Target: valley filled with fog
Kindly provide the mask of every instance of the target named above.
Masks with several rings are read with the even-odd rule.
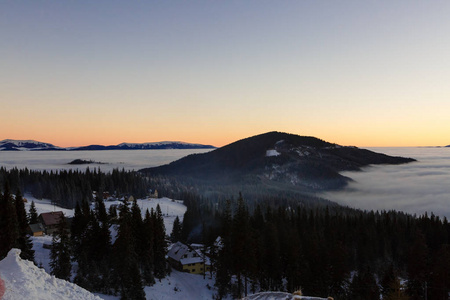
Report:
[[[369,150],[395,156],[412,157],[418,161],[401,165],[381,165],[366,167],[361,171],[343,172],[342,174],[354,180],[346,188],[340,191],[323,193],[319,196],[349,207],[371,210],[399,210],[420,215],[426,212],[440,216],[450,218],[450,148],[442,148],[397,147],[393,148],[369,148]],[[99,151],[26,151],[0,152],[0,166],[9,169],[16,167],[20,169],[26,167],[33,170],[61,170],[76,169],[81,170],[99,168],[106,173],[116,168],[128,170],[138,170],[144,168],[166,164],[190,154],[208,152],[212,149],[195,149],[193,150],[121,150]],[[91,164],[73,165],[68,164],[75,159],[88,160],[96,162]]]
[[[95,168],[99,168],[104,172],[109,172],[116,168],[128,170],[138,170],[147,167],[151,167],[166,164],[188,155],[196,153],[205,153],[213,149],[169,149],[167,150],[110,150],[88,151],[6,151],[0,152],[0,166],[9,170],[16,167],[19,169],[27,168],[33,170],[44,170],[51,171],[77,169],[83,171],[88,167],[91,169]],[[76,159],[96,162],[89,164],[72,165],[68,164]]]
[[[400,165],[380,165],[363,168],[363,172],[343,172],[342,174],[354,180],[342,191],[324,193],[322,196],[332,201],[352,207],[370,210],[399,210],[413,214],[421,215],[426,212],[433,213],[438,216],[450,218],[450,148],[436,148],[407,147],[403,148],[369,148],[369,150],[395,156],[413,157],[417,162]]]

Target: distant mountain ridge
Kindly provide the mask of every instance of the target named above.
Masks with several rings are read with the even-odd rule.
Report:
[[[0,142],[0,151],[30,151],[53,150],[65,150],[64,148],[58,147],[54,145],[47,143],[40,142],[32,140],[18,140],[6,139],[1,141]]]
[[[152,174],[158,174],[191,179],[201,184],[205,183],[249,185],[272,188],[280,190],[293,188],[308,192],[342,188],[350,179],[340,174],[341,171],[358,170],[364,166],[372,164],[401,164],[416,161],[411,158],[395,157],[354,147],[346,147],[326,142],[314,137],[308,137],[279,132],[269,132],[263,134],[243,139],[210,152],[201,154],[193,154],[163,166],[144,169],[140,172]]]
[[[0,142],[0,151],[70,151],[93,150],[147,150],[170,149],[214,149],[215,147],[211,145],[196,144],[174,141],[170,141],[146,143],[122,143],[118,145],[111,145],[107,146],[99,145],[93,145],[78,147],[59,147],[52,144],[31,140],[18,140],[6,139],[1,141]]]

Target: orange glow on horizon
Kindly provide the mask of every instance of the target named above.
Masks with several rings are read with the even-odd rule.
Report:
[[[116,135],[115,134],[94,136],[84,135],[80,132],[75,134],[58,133],[41,133],[31,137],[26,134],[18,134],[14,136],[2,136],[1,139],[34,140],[51,144],[61,147],[75,147],[91,145],[115,145],[126,142],[129,143],[145,143],[150,142],[173,141],[211,145],[217,147],[221,147],[245,138],[264,133],[269,131],[239,133],[226,131],[221,133],[209,133],[201,135],[193,133],[184,135],[173,133],[165,135],[165,132],[158,133],[154,133],[144,136],[133,135],[129,137]],[[387,134],[381,133],[369,135],[356,136],[356,134],[338,134],[318,132],[317,134],[299,133],[287,130],[277,130],[277,131],[306,136],[312,136],[331,143],[335,143],[344,146],[355,146],[360,148],[381,147],[402,147],[445,146],[450,144],[450,141],[446,142],[441,139],[439,134],[429,135],[419,141],[415,139],[415,135],[411,134],[410,136],[405,135],[401,138],[394,134]]]

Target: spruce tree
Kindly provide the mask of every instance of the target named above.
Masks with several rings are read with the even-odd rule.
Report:
[[[218,291],[217,296],[218,299],[222,299],[229,293],[230,289],[231,275],[232,253],[231,248],[232,250],[231,225],[232,227],[231,203],[230,200],[227,200],[225,208],[223,215],[221,219],[221,238],[222,244],[217,251],[217,258],[215,262],[216,276],[215,286],[216,286]],[[184,227],[184,219],[183,221],[183,229]]]
[[[19,232],[16,212],[12,197],[10,191],[9,185],[6,181],[5,184],[3,194],[0,198],[0,260],[4,258],[8,254],[9,250],[13,248],[19,236]]]
[[[29,224],[34,224],[39,223],[37,210],[36,209],[34,201],[32,201],[29,210],[29,214],[28,216],[29,220]]]
[[[19,248],[21,251],[21,255],[20,253],[21,258],[32,261],[34,261],[34,250],[32,250],[33,245],[30,237],[27,231],[28,223],[27,216],[22,196],[19,189],[16,194],[15,201],[15,208],[17,216],[18,228],[18,237],[16,241],[15,247]]]
[[[182,228],[181,223],[178,216],[176,216],[175,220],[174,220],[172,232],[170,237],[171,241],[175,243],[175,242],[180,241],[182,232]]]
[[[68,233],[67,223],[65,218],[66,217],[62,216],[58,223],[56,232],[54,233],[52,241],[52,245],[50,255],[51,260],[50,263],[51,270],[51,274],[56,276],[58,278],[68,281],[70,280],[72,264],[71,266],[71,252],[70,239]]]
[[[131,213],[126,205],[121,205],[119,217],[119,226],[116,240],[113,246],[113,261],[115,288],[119,290],[121,295],[121,299],[145,299],[145,294],[143,289],[142,280],[138,265],[138,260],[132,235],[132,226]]]
[[[161,279],[165,277],[167,272],[166,262],[165,257],[167,253],[167,247],[165,237],[165,230],[164,221],[161,210],[159,204],[158,204],[156,208],[156,212],[154,212],[153,216],[154,244],[153,242],[154,254],[154,274],[156,278]]]
[[[247,265],[250,261],[249,252],[250,250],[248,246],[250,244],[249,223],[249,219],[247,210],[245,204],[244,200],[240,193],[238,200],[238,204],[237,211],[233,219],[232,228],[232,240],[233,266],[233,271],[237,278],[237,293],[235,296],[238,298],[242,298],[243,289],[242,282],[242,276],[246,274]],[[245,292],[246,295],[246,289]]]
[[[154,269],[154,249],[153,245],[154,241],[154,235],[152,218],[147,208],[143,222],[143,234],[141,238],[142,252],[140,259],[140,264],[142,272],[143,279],[146,285],[153,285],[155,281],[154,282],[154,277],[153,273]]]

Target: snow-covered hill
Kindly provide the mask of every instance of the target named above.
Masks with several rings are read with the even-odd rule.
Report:
[[[64,148],[58,147],[54,145],[47,143],[40,142],[32,140],[18,140],[6,139],[1,141],[0,142],[0,151],[29,151],[56,150],[64,150]]]
[[[122,143],[116,146],[117,147],[121,150],[130,149],[197,149],[210,148],[214,148],[213,146],[209,145],[195,144],[183,142],[175,141],[163,141],[163,142],[141,143]]]
[[[44,270],[37,267],[30,261],[22,260],[19,255],[21,250],[16,249],[12,249],[4,259],[0,263],[0,299],[5,300],[30,299],[38,300],[57,299],[79,299],[88,300],[90,299],[101,300],[101,298],[74,284],[57,278],[48,274]]]
[[[107,146],[101,145],[93,145],[77,147],[68,147],[66,148],[60,147],[47,143],[40,142],[32,140],[18,140],[6,139],[1,141],[0,142],[0,151],[35,151],[52,150],[75,151],[79,151],[83,150],[87,151],[96,150],[146,150],[169,149],[211,149],[216,148],[211,145],[207,145],[174,141],[155,142],[147,143],[122,143],[118,145],[111,145]]]

